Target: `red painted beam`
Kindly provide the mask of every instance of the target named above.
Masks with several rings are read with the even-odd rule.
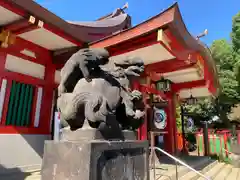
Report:
[[[40,79],[30,76],[22,74],[16,72],[4,71],[3,73],[2,71],[1,77],[4,78],[5,78],[9,80],[13,80],[26,84],[30,84],[39,86],[43,86],[42,87],[46,85],[45,81],[41,79]]]
[[[157,44],[159,44],[160,43],[156,40],[157,36],[156,32],[149,34],[142,36],[143,37],[133,39],[133,40],[122,43],[115,46],[112,46],[107,48],[111,56],[114,56],[126,53],[132,51],[142,48],[152,45]]]
[[[166,96],[163,92],[159,91],[158,90],[151,87],[147,85],[140,85],[140,91],[144,93],[150,93],[154,94],[159,95],[164,99],[166,99]]]
[[[170,41],[169,43],[172,49],[175,49],[179,51],[182,51],[187,50],[182,46],[184,45],[180,44],[178,39],[174,37],[174,36],[170,30],[169,29],[165,29],[167,30],[164,30],[164,32],[167,37]]]
[[[29,25],[23,28],[19,29],[13,33],[15,34],[18,35],[16,34],[21,34],[35,30],[39,28],[38,26],[32,24],[30,25]]]
[[[39,86],[44,87],[42,88],[48,87],[48,89],[53,89],[57,87],[55,86],[57,86],[55,82],[47,83],[45,80],[36,78],[28,75],[22,74],[15,72],[6,71],[2,71],[0,77],[2,78],[6,78],[6,79],[11,81],[12,80],[18,81],[18,82],[26,84],[30,84],[35,86]]]
[[[160,62],[148,65],[145,67],[145,71],[148,73],[153,72],[160,73],[164,73],[171,72],[184,69],[193,67],[196,63],[197,62],[193,62],[189,63],[185,61],[177,59],[174,59],[170,60],[162,61]]]
[[[29,22],[25,19],[21,19],[16,21],[9,23],[11,24],[4,25],[3,29],[13,32],[21,28],[25,27],[29,25]]]
[[[31,23],[29,20],[25,19],[21,19],[19,20],[18,20],[2,27],[4,30],[9,31],[17,35],[18,34],[20,34],[28,32],[36,29],[39,28],[37,24],[35,23],[39,21],[34,20],[36,21],[34,23]]]
[[[175,92],[177,92],[181,90],[182,89],[189,89],[193,88],[206,86],[206,81],[204,80],[198,80],[196,81],[188,82],[173,84],[172,86],[172,90]]]
[[[0,126],[0,134],[50,134],[50,132],[49,127],[42,128],[26,127],[9,126]]]
[[[178,59],[184,61],[188,63],[195,62],[197,59],[197,53],[192,51],[190,51],[186,49],[177,49],[173,46],[172,48],[171,44],[172,44],[174,43],[170,43],[170,49],[166,44],[164,44],[161,40],[160,43],[167,51]]]
[[[197,58],[197,52],[188,49],[182,44],[180,44],[178,39],[176,38],[175,37],[169,29],[167,29],[163,31],[167,37],[170,41],[169,40],[169,45],[170,47],[167,46],[161,41],[162,46],[167,50],[174,56],[178,59],[187,62],[189,65],[189,63],[196,62]]]

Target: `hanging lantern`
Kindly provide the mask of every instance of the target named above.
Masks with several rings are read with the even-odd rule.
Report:
[[[197,103],[197,99],[195,98],[191,95],[190,97],[186,99],[186,103],[189,105],[195,105]]]
[[[171,91],[171,81],[167,79],[162,78],[162,79],[156,82],[156,89],[160,91],[168,92]]]

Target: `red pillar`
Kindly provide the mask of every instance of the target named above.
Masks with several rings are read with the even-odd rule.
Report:
[[[53,95],[53,91],[55,87],[54,79],[55,77],[55,67],[51,62],[50,56],[49,58],[49,62],[46,66],[45,72],[45,76],[44,81],[45,79],[45,85],[43,88],[43,96],[41,109],[40,122],[40,128],[45,132],[50,133],[50,124],[52,117],[52,105]]]
[[[10,97],[10,93],[11,85],[12,87],[11,81],[8,81],[6,89],[6,92],[3,106],[2,117],[0,125],[5,125],[6,119],[8,108],[8,104]],[[0,47],[0,84],[2,81],[5,68],[5,65],[7,54],[2,47],[1,49]]]
[[[140,129],[141,135],[141,140],[147,140],[148,138],[148,117],[149,119],[148,114],[149,108],[150,108],[147,101],[149,94],[146,92],[142,92],[143,94],[143,99],[145,106],[145,111],[144,122],[140,128],[141,130]],[[147,86],[151,87],[151,80],[150,76],[146,76],[146,82],[147,80],[146,84]]]
[[[132,89],[135,90],[140,90],[140,85],[138,81],[133,81],[132,84]],[[141,138],[142,134],[141,131],[142,133],[142,128],[140,128],[142,127],[138,128],[137,133],[137,139],[139,140],[143,139]]]
[[[146,92],[145,94],[144,92],[143,96],[145,107],[145,111],[144,122],[140,128],[140,132],[141,132],[140,136],[140,140],[147,140],[148,138],[148,128],[147,126],[148,122],[148,118],[147,114],[148,110],[148,106],[146,101],[147,99],[146,95],[147,96]]]
[[[177,136],[176,138],[177,133],[176,120],[176,112],[174,96],[172,93],[168,93],[167,95],[168,101],[168,105],[165,109],[167,116],[167,125],[165,129],[168,133],[169,134],[164,135],[164,142],[165,150],[170,153],[173,154],[175,153],[175,149],[177,141],[176,142]]]

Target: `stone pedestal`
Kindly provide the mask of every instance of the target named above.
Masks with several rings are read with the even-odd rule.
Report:
[[[231,163],[234,167],[239,168],[240,168],[240,145],[235,142],[236,143],[232,143],[231,146],[232,150],[230,151],[233,152],[229,154],[229,158],[231,159]]]
[[[115,139],[110,141],[98,139],[90,140],[81,136],[77,136],[78,133],[82,134],[84,130],[80,129],[79,132],[73,132],[74,137],[67,133],[60,142],[46,141],[45,144],[44,155],[42,169],[42,180],[148,180],[148,141],[126,140],[123,141]],[[89,138],[89,130],[88,133]],[[129,138],[129,131],[128,136]]]

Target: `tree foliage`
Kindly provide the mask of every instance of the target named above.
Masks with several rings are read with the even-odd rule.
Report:
[[[236,74],[236,78],[238,82],[238,85],[240,85],[240,12],[235,16],[233,17],[232,34],[231,32],[232,42],[233,52],[233,56],[235,60],[235,65],[234,70]],[[239,87],[238,90],[239,92]]]
[[[217,40],[213,42],[210,48],[212,56],[216,63],[218,68],[218,74],[219,80],[221,87],[221,91],[217,99],[211,100],[208,99],[200,100],[198,104],[194,106],[189,107],[189,111],[197,114],[201,118],[205,120],[210,120],[213,116],[218,115],[223,122],[228,126],[228,115],[231,111],[232,107],[239,103],[240,99],[240,39],[240,12],[235,16],[233,17],[232,30],[231,36],[232,40],[231,42],[227,42],[227,41],[223,39]]]

